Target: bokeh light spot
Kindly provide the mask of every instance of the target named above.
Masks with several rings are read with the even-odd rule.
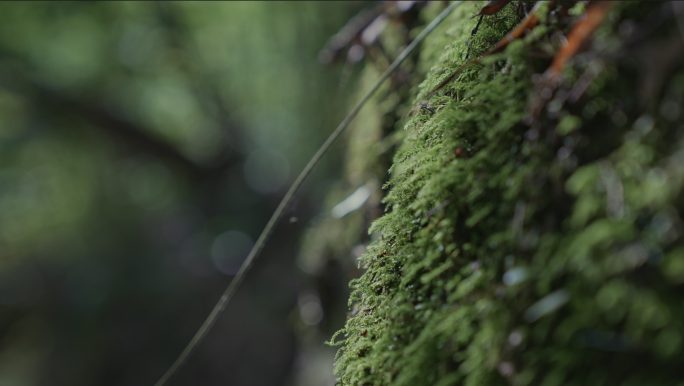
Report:
[[[243,169],[245,180],[248,186],[254,191],[261,194],[268,194],[278,191],[287,182],[289,175],[289,163],[286,157],[278,150],[271,148],[263,148],[252,152],[248,157],[244,165]]]
[[[131,197],[137,204],[146,209],[160,209],[166,206],[173,201],[175,194],[175,181],[173,175],[162,165],[155,163],[150,163],[139,167],[134,170],[129,177],[128,191]]]
[[[221,272],[227,275],[233,275],[237,273],[242,263],[249,253],[253,245],[253,241],[249,236],[242,232],[236,231],[227,231],[216,237],[212,245],[211,253],[211,257],[215,267]]]

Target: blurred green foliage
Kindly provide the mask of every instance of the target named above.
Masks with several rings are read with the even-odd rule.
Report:
[[[337,91],[341,67],[323,68],[315,58],[322,46],[362,5],[354,3],[320,3],[68,2],[0,3],[0,385],[152,384],[160,376],[197,329],[230,278],[225,276],[243,256],[245,247],[257,237],[285,189],[341,117],[350,93]],[[296,338],[286,322],[301,289],[301,273],[293,263],[301,224],[319,209],[322,190],[338,177],[337,147],[318,169],[290,213],[302,221],[280,226],[242,291],[174,384],[286,384],[295,380]],[[240,248],[230,249],[226,240],[240,240]]]

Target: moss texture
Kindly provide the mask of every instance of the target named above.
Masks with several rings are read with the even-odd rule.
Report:
[[[510,4],[495,16],[485,17],[475,37],[470,36],[479,4],[469,3],[458,8],[426,41],[416,71],[424,77],[405,127],[406,138],[395,156],[385,198],[386,214],[374,222],[369,232],[381,234],[360,261],[366,272],[351,284],[353,289],[349,304],[354,310],[344,329],[336,335],[340,349],[335,367],[342,385],[678,385],[680,381],[684,327],[684,244],[681,240],[682,185],[684,181],[684,122],[680,114],[684,85],[684,72],[681,65],[682,37],[673,17],[648,30],[663,3],[617,3],[595,35],[590,49],[566,65],[565,80],[538,116],[530,117],[528,106],[540,99],[538,81],[562,43],[557,31],[568,32],[562,17],[552,13],[526,37],[511,43],[505,51],[468,68],[433,97],[427,93],[462,64],[469,45],[471,58],[482,55],[519,22],[516,4]],[[589,85],[577,103],[564,102],[561,96],[583,82]],[[583,12],[581,5],[573,8],[571,15]],[[419,106],[425,102],[435,113]],[[424,14],[439,11],[429,6]]]

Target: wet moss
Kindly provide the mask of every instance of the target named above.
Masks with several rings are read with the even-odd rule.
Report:
[[[682,45],[673,18],[635,44],[627,30],[640,31],[661,4],[616,4],[603,26],[597,31],[590,55],[579,55],[565,67],[565,80],[539,117],[527,118],[531,102],[541,98],[533,81],[548,65],[561,44],[557,32],[565,28],[560,17],[551,14],[535,31],[479,65],[470,66],[442,91],[432,96],[428,93],[462,63],[469,45],[471,55],[482,55],[519,21],[515,5],[509,5],[497,15],[484,19],[475,37],[470,37],[476,5],[465,4],[426,40],[416,71],[424,76],[405,126],[406,136],[394,159],[385,199],[386,213],[369,228],[380,235],[360,261],[366,272],[353,282],[349,305],[357,310],[336,337],[341,346],[335,367],[342,385],[521,385],[678,384],[684,335],[682,208],[681,190],[684,179],[684,122],[680,113],[684,87],[684,73],[680,59],[670,59],[668,74],[655,80],[648,75],[656,68],[633,61],[634,55],[654,45]],[[585,94],[575,103],[565,102],[558,96],[589,76],[594,73]],[[643,103],[643,92],[651,92],[651,99]],[[420,107],[425,102],[435,113]]]

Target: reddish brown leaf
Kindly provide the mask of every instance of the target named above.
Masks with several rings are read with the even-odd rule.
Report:
[[[511,1],[488,1],[480,11],[477,15],[473,16],[472,18],[483,15],[494,15],[510,2]]]
[[[468,66],[479,62],[484,58],[503,49],[507,45],[514,40],[522,36],[525,31],[534,27],[539,21],[536,13],[540,7],[541,2],[538,2],[525,19],[511,32],[507,34],[503,39],[498,42],[493,49],[486,53],[482,57],[462,65],[436,88],[431,93],[438,91],[455,78],[455,76]],[[549,2],[551,7],[555,2]]]
[[[590,37],[596,29],[604,20],[609,10],[615,3],[608,1],[596,1],[589,4],[585,18],[573,26],[566,38],[567,42],[559,51],[556,55],[551,65],[544,74],[544,79],[551,79],[561,72],[566,62],[580,50],[588,41]]]
[[[455,151],[457,158],[471,158],[471,155],[467,152],[460,146],[459,145]]]
[[[534,27],[539,23],[539,19],[536,14],[539,8],[542,3],[538,1],[535,6],[530,12],[528,16],[511,32],[506,35],[503,39],[498,42],[492,50],[484,56],[500,51],[512,41],[519,38],[524,34],[526,30],[530,30]],[[553,6],[555,2],[551,1],[553,2],[549,2],[549,9]]]
[[[566,38],[566,42],[558,52],[549,68],[545,71],[537,88],[537,97],[530,107],[530,115],[525,119],[530,121],[539,115],[546,103],[552,96],[554,91],[562,81],[562,77],[559,76],[568,60],[576,54],[581,49],[588,44],[593,33],[603,21],[614,3],[606,1],[596,1],[589,4],[585,17],[574,25],[571,29]],[[572,100],[576,100],[583,90],[573,88],[570,94]],[[584,78],[580,80],[584,89],[596,74],[588,74],[593,76]],[[562,103],[566,102],[563,98]]]

